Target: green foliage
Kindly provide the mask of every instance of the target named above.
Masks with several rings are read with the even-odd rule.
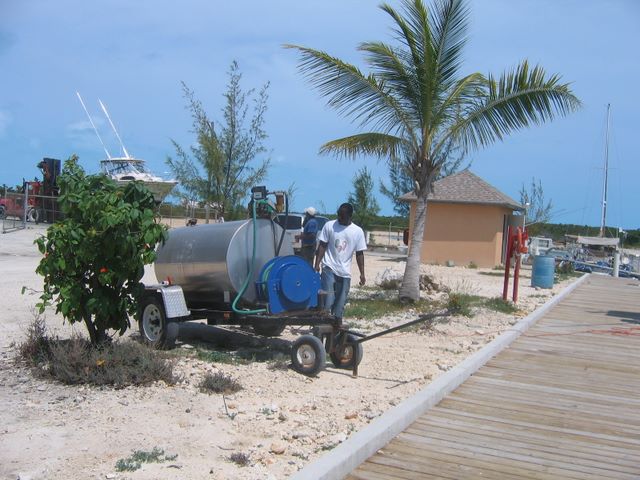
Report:
[[[239,382],[230,376],[220,372],[216,372],[214,373],[207,373],[199,385],[200,391],[204,393],[219,393],[224,394],[235,393],[239,391],[243,388]]]
[[[467,264],[467,268],[472,269],[477,269],[478,267],[478,266],[474,261],[470,261],[468,265]]]
[[[502,313],[509,314],[515,313],[519,311],[516,305],[509,301],[505,301],[500,297],[496,297],[487,299],[482,303],[487,309]]]
[[[364,156],[402,164],[402,172],[409,175],[413,192],[418,199],[413,231],[417,238],[422,238],[425,226],[425,214],[433,183],[446,169],[453,159],[501,140],[513,132],[566,115],[582,106],[567,84],[561,84],[559,75],[547,75],[540,66],[530,67],[527,60],[497,77],[476,72],[464,75],[462,53],[468,37],[470,11],[464,0],[439,0],[428,6],[421,0],[401,0],[399,10],[384,2],[380,7],[392,21],[394,43],[364,42],[357,48],[363,53],[368,72],[320,50],[296,45],[286,45],[300,54],[299,68],[306,78],[326,99],[328,105],[358,125],[364,131],[328,142],[321,146],[320,152],[350,158]],[[413,255],[408,259],[400,297],[412,301],[418,300],[419,256]]]
[[[168,157],[167,164],[179,182],[178,194],[185,200],[201,202],[210,205],[227,219],[241,218],[245,216],[243,201],[252,186],[260,184],[266,177],[270,161],[265,159],[256,164],[256,160],[267,151],[264,143],[267,137],[264,127],[269,83],[265,84],[253,99],[254,90],[242,91],[240,83],[242,77],[238,65],[234,60],[231,65],[228,73],[229,81],[224,95],[226,103],[222,111],[223,122],[216,122],[210,119],[201,102],[197,100],[193,91],[183,82],[183,92],[193,119],[193,130],[196,135],[196,144],[190,148],[190,154],[174,141],[176,158]],[[253,115],[247,118],[249,100],[254,104]]]
[[[199,360],[212,363],[233,364],[243,363],[229,352],[225,352],[213,350],[207,350],[197,349],[196,356]]]
[[[34,319],[27,329],[27,336],[26,340],[18,345],[18,356],[29,365],[35,367],[46,363],[51,355],[51,350],[50,345],[52,340],[48,335],[46,325],[43,317],[38,312],[34,312]]]
[[[380,178],[380,192],[393,202],[393,208],[395,213],[400,216],[408,218],[410,211],[410,203],[398,199],[406,193],[412,192],[414,187],[410,171],[407,171],[406,166],[400,159],[394,157],[389,160],[388,168],[389,176],[389,186]]]
[[[536,184],[536,179],[532,178],[530,189],[527,189],[523,183],[520,193],[520,204],[526,207],[526,224],[529,224],[549,221],[553,207],[551,200],[545,203],[544,192],[540,179]]]
[[[178,455],[165,455],[164,450],[157,447],[154,447],[152,451],[149,452],[140,450],[133,451],[132,455],[131,455],[125,459],[121,459],[116,462],[116,471],[121,472],[129,471],[130,472],[140,469],[143,463],[161,463],[167,461],[171,461],[176,459]]]
[[[353,186],[354,190],[349,195],[348,201],[353,205],[354,209],[353,222],[360,226],[366,231],[370,231],[372,225],[376,216],[380,210],[379,204],[373,194],[374,182],[370,172],[365,166],[353,177]]]
[[[554,242],[565,242],[565,235],[599,236],[600,227],[572,224],[538,223],[526,226],[530,236],[539,236],[552,238]],[[634,230],[632,229],[624,231],[621,235],[618,228],[607,226],[605,229],[605,236],[610,237],[614,237],[619,236],[623,244],[630,247],[640,245],[640,230]]]
[[[123,188],[104,175],[87,175],[77,162],[77,156],[72,156],[65,164],[62,174],[58,179],[60,189],[59,204],[65,218],[53,224],[44,235],[35,241],[43,257],[35,271],[44,278],[44,290],[37,308],[42,313],[47,305],[54,303],[57,311],[70,323],[84,322],[94,345],[104,341],[108,330],[116,330],[122,335],[130,325],[128,316],[136,312],[139,298],[144,288],[140,281],[144,273],[144,265],[154,262],[156,245],[165,239],[166,227],[157,223],[154,215],[155,201],[147,188],[141,182],[130,182]]]
[[[448,310],[451,314],[460,315],[468,317],[472,316],[472,310],[474,307],[483,308],[505,314],[513,314],[519,311],[516,305],[509,301],[504,301],[501,297],[485,298],[480,296],[457,292],[451,292],[449,296],[446,306]]]
[[[449,295],[446,306],[447,310],[454,315],[460,315],[470,317],[472,312],[472,307],[476,305],[481,301],[481,297],[474,295],[457,292],[451,292]]]
[[[28,330],[26,340],[18,345],[18,355],[39,377],[56,380],[67,385],[89,384],[94,385],[110,385],[120,388],[130,385],[146,385],[158,381],[163,381],[168,384],[174,384],[176,380],[174,376],[172,363],[165,360],[158,351],[149,348],[139,343],[130,341],[104,344],[94,349],[87,340],[74,336],[70,339],[65,340],[49,337],[44,320],[37,314]]]

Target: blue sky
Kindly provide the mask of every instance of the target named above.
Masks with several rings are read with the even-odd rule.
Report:
[[[129,152],[146,160],[153,171],[164,174],[166,155],[174,155],[170,139],[187,147],[194,139],[179,82],[185,81],[195,92],[212,118],[219,118],[231,60],[238,60],[245,90],[271,82],[266,128],[272,165],[267,185],[272,190],[296,184],[295,210],[311,205],[332,212],[349,195],[354,174],[367,163],[377,179],[387,177],[386,164],[364,159],[354,162],[318,156],[318,147],[326,141],[356,132],[357,128],[331,111],[296,71],[296,53],[282,48],[282,44],[292,43],[320,49],[359,65],[358,42],[374,40],[390,41],[388,16],[377,8],[379,1],[357,0],[184,1],[118,0],[0,0],[0,183],[14,185],[39,174],[35,166],[44,156],[64,159],[76,152],[87,172],[96,172],[103,152],[74,93],[79,90],[113,154],[118,148],[98,107],[98,97],[106,104]],[[612,104],[608,225],[639,229],[640,213],[637,202],[640,167],[637,143],[640,103],[638,47],[640,43],[640,1],[624,0],[470,0],[471,22],[463,72],[499,73],[524,59],[541,64],[548,72],[559,73],[585,104],[580,113],[509,136],[505,141],[469,155],[472,171],[518,201],[520,187],[535,177],[541,180],[546,195],[555,204],[553,222],[599,225],[603,169],[606,104]],[[383,214],[391,214],[391,203],[380,197]]]

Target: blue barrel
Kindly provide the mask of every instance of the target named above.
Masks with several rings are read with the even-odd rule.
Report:
[[[554,284],[555,262],[555,258],[551,256],[539,255],[535,255],[533,262],[531,284],[532,287],[548,288],[552,288]]]

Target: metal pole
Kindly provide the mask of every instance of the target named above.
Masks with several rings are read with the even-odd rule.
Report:
[[[25,194],[24,201],[23,224],[23,228],[27,229],[26,228],[27,214],[29,195],[28,194],[29,189],[29,185],[26,181],[24,184],[24,190]]]
[[[603,188],[602,211],[602,217],[600,230],[599,235],[601,237],[605,237],[606,217],[607,197],[608,189],[608,173],[609,153],[608,155],[610,116],[610,104],[607,104],[607,123],[605,145],[605,158],[604,175]]]

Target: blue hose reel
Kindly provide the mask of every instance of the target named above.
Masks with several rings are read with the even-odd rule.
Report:
[[[260,273],[259,281],[255,283],[259,300],[267,303],[269,313],[274,314],[288,311],[303,310],[318,306],[318,292],[321,287],[320,275],[301,257],[290,255],[292,256],[275,257],[265,264]]]

